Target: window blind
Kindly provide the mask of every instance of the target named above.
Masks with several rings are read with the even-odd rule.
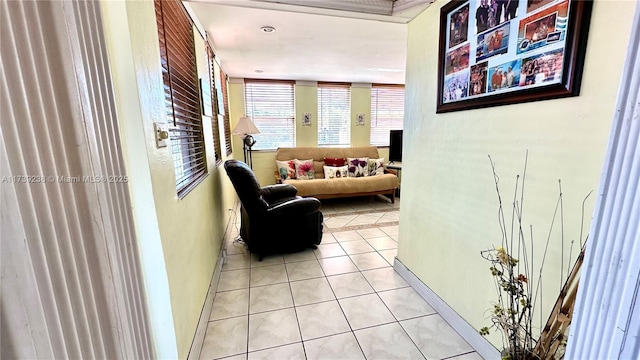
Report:
[[[202,180],[207,174],[207,169],[202,124],[200,100],[192,23],[181,2],[177,0],[155,0],[156,17],[158,29],[167,116],[173,126],[170,126],[170,137],[176,180],[177,195],[182,198]]]
[[[206,49],[207,57],[209,68],[209,76],[211,91],[212,117],[211,117],[213,137],[215,157],[216,165],[219,165],[222,161],[219,126],[218,117],[217,105],[218,105],[217,99],[217,95],[216,88],[222,84],[215,84],[215,69],[214,62],[215,62],[213,50],[212,49],[208,42],[206,42]]]
[[[371,121],[370,144],[376,146],[389,146],[390,130],[399,130],[403,129],[404,110],[404,97],[405,93],[404,86],[384,85],[377,85],[373,84],[371,92]]]
[[[226,155],[230,155],[232,153],[231,130],[229,111],[229,103],[227,89],[227,77],[222,69],[220,69],[221,81],[221,88],[223,96],[224,116],[223,124],[224,128],[225,146],[226,151]]]
[[[337,84],[319,83],[317,91],[318,103],[318,146],[323,146],[327,147],[334,146],[350,146],[350,132],[351,128],[350,124],[351,114],[350,100],[351,96],[350,85],[342,84]]]
[[[252,118],[253,122],[261,133],[253,136],[257,143],[252,147],[255,150],[275,149],[279,147],[295,147],[295,114],[294,81],[273,81],[245,80],[245,91],[246,115]]]

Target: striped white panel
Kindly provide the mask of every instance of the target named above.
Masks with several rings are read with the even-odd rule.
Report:
[[[1,2],[2,12],[2,138],[7,160],[3,175],[44,176],[48,183],[16,184],[2,189],[3,194],[14,195],[17,200],[13,209],[2,206],[3,249],[3,273],[14,277],[15,294],[3,298],[3,309],[18,314],[15,319],[20,321],[2,325],[2,358],[68,358],[152,358],[139,274],[136,242],[132,230],[130,208],[126,184],[108,183],[66,183],[59,181],[58,176],[125,175],[120,150],[119,138],[111,91],[109,70],[102,41],[99,11],[95,2],[60,2],[54,1],[20,2]],[[11,262],[5,262],[7,254],[15,254]],[[13,218],[4,214],[13,211]],[[14,227],[4,226],[11,221]],[[15,219],[22,223],[15,227]]]
[[[567,359],[640,359],[640,321],[638,313],[638,291],[640,287],[640,34],[640,7],[636,4],[636,11],[624,70],[606,159],[588,245],[567,351]]]

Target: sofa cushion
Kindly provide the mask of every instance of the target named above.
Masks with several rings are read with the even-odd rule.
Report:
[[[315,178],[324,178],[323,169],[325,157],[330,158],[345,158],[349,157],[354,158],[358,157],[379,158],[378,149],[374,146],[364,146],[362,147],[334,148],[302,147],[288,148],[278,148],[276,152],[276,160],[285,161],[295,159],[313,159],[314,164]]]
[[[365,177],[369,175],[369,167],[368,163],[369,159],[365,157],[363,158],[347,158],[347,166],[349,167],[348,174],[349,177]]]
[[[345,166],[340,166],[336,167],[332,166],[324,166],[324,178],[327,179],[333,179],[337,178],[346,177],[348,176],[348,166],[344,165]]]
[[[302,160],[294,159],[296,171],[296,178],[300,180],[307,180],[314,179],[314,168],[313,159],[306,160]]]
[[[385,174],[378,176],[374,176],[355,178],[350,177],[331,179],[323,179],[305,180],[289,179],[284,181],[285,184],[289,184],[295,186],[298,190],[298,196],[318,196],[337,195],[353,193],[365,193],[396,189],[400,183],[396,175],[390,174]]]
[[[324,164],[327,166],[336,167],[340,167],[345,165],[346,163],[346,159],[342,158],[331,158],[325,157],[324,160]]]
[[[369,176],[373,176],[380,175],[384,174],[384,158],[374,159],[370,158],[368,162],[368,168]]]
[[[294,179],[296,178],[295,160],[284,161],[280,161],[276,160],[276,166],[279,174],[282,179],[284,180],[289,178]]]

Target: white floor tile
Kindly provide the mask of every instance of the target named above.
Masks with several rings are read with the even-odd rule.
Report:
[[[373,293],[373,289],[360,272],[351,273],[332,276],[327,278],[335,294],[338,299],[348,297]]]
[[[247,331],[248,319],[246,315],[239,317],[209,322],[208,324],[202,349],[200,359],[214,359],[246,353],[247,349]]]
[[[222,271],[236,270],[241,269],[246,269],[250,267],[250,262],[251,262],[249,254],[247,253],[243,254],[228,255],[225,259],[222,267]]]
[[[305,353],[303,348],[302,343],[296,343],[294,344],[286,345],[268,349],[252,352],[248,354],[248,360],[276,360],[274,359],[283,360],[305,360]]]
[[[250,293],[250,303],[249,311],[251,314],[268,311],[286,308],[293,307],[293,303],[291,291],[288,282],[279,284],[256,287],[252,287]]]
[[[389,236],[385,236],[383,237],[371,238],[366,240],[374,249],[379,251],[382,250],[397,249],[398,245],[397,242],[390,237]]]
[[[281,264],[282,265],[273,265],[261,267],[251,268],[251,279],[250,283],[251,287],[257,286],[261,286],[279,283],[287,282],[288,280],[285,265]]]
[[[249,336],[248,345],[249,351],[261,350],[267,348],[290,344],[301,341],[301,340],[294,308],[249,315]]]
[[[336,242],[336,240],[333,236],[332,233],[324,233],[321,242],[321,244],[325,244],[334,243]]]
[[[394,265],[394,261],[396,256],[397,256],[397,249],[389,249],[391,250],[386,250],[378,251],[381,256],[392,266]]]
[[[209,320],[211,321],[244,315],[247,315],[248,311],[249,297],[249,289],[240,289],[242,290],[237,290],[222,292],[218,292],[215,296],[212,309]]]
[[[382,291],[405,287],[409,286],[395,270],[391,266],[386,268],[377,269],[361,272],[367,280],[376,291]]]
[[[343,231],[331,233],[338,242],[345,242],[357,240],[363,240],[363,237],[358,234],[359,233],[354,230],[349,230],[351,231]]]
[[[356,230],[357,233],[366,240],[367,239],[386,236],[387,235],[378,228],[367,228],[369,229],[364,229]]]
[[[307,358],[309,360],[364,360],[365,358],[355,337],[352,332],[306,341],[304,341]]]
[[[320,303],[297,307],[296,311],[303,340],[307,340],[347,332],[351,330],[336,300]]]
[[[318,261],[314,259],[315,260],[299,262],[291,263],[286,264],[286,268],[289,279],[289,281],[294,281],[321,277],[325,276],[323,272]]]
[[[217,289],[218,292],[238,289],[247,288],[249,287],[249,277],[250,269],[244,269],[242,270],[234,270],[221,272],[221,273]]]
[[[469,353],[453,357],[446,359],[449,360],[483,360],[483,358],[476,352],[473,352]]]
[[[336,299],[331,288],[326,278],[324,278],[311,279],[293,282],[290,283],[291,291],[293,295],[294,303],[297,306],[327,301]]]
[[[399,226],[397,225],[393,225],[395,226],[390,226],[382,227],[378,228],[388,235],[398,235],[399,231]]]
[[[473,348],[449,325],[440,316],[436,314],[418,318],[402,321],[400,323],[407,333],[423,354],[429,359],[440,359],[467,353],[473,351]]]
[[[389,267],[389,265],[385,259],[380,255],[376,252],[372,252],[368,253],[352,255],[348,255],[352,260],[359,270],[363,271],[368,270],[385,267]]]
[[[317,258],[326,258],[331,257],[342,256],[347,255],[342,248],[338,243],[330,243],[328,244],[323,244],[319,245],[315,251]]]
[[[284,255],[284,262],[287,263],[291,263],[295,262],[312,260],[316,260],[316,257],[314,252],[312,249],[308,249],[301,252],[293,253]]]
[[[324,272],[326,276],[341,274],[346,273],[357,272],[358,269],[348,256],[340,256],[342,257],[337,257],[321,259],[319,261]]]
[[[354,297],[346,298],[338,300],[343,310],[352,329],[354,330],[377,325],[393,322],[396,320],[376,294],[369,294]]]
[[[364,240],[355,240],[357,241],[352,241],[341,243],[340,244],[346,253],[350,255],[376,251]]]
[[[251,267],[261,267],[273,265],[282,264],[284,263],[283,256],[281,255],[268,255],[263,257],[262,261],[259,260],[259,256],[256,254],[252,254],[251,259]]]
[[[408,360],[425,359],[409,337],[407,335],[400,325],[396,323],[389,324],[365,329],[354,331],[355,335],[367,359],[370,360],[406,359]]]
[[[413,289],[411,287],[402,288],[377,293],[382,300],[396,318],[398,320],[403,320],[427,315],[436,314],[435,310]]]

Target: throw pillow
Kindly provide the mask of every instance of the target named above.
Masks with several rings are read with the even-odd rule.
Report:
[[[299,180],[305,180],[314,179],[314,170],[313,159],[307,160],[301,160],[295,159],[296,177]]]
[[[346,160],[343,158],[324,158],[324,164],[327,166],[336,167],[340,167],[345,165],[346,164]]]
[[[347,158],[347,164],[349,168],[348,173],[348,177],[363,177],[369,175],[368,168],[368,160],[370,159],[366,158]]]
[[[276,166],[282,180],[291,179],[295,179],[296,177],[295,160],[283,161],[277,161],[276,159]]]
[[[381,175],[384,174],[384,158],[381,158],[377,159],[369,159],[368,162],[368,168],[369,176]]]
[[[325,178],[328,179],[332,179],[346,177],[348,176],[348,166],[344,165],[346,166],[335,167],[331,166],[323,166]]]

